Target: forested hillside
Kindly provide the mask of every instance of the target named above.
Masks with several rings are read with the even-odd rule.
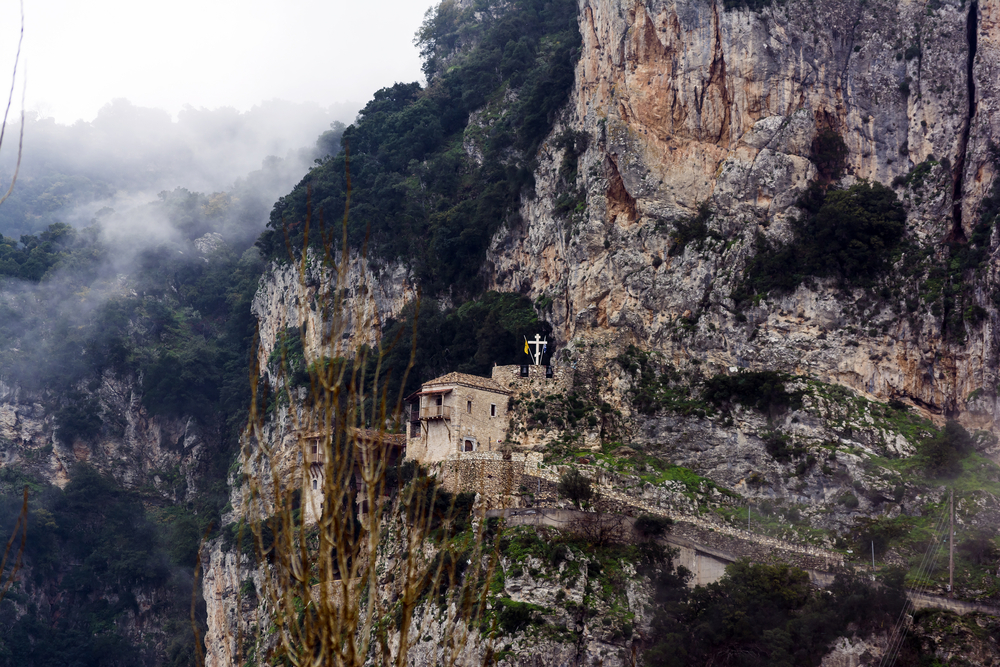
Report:
[[[328,158],[276,204],[258,246],[266,258],[286,258],[285,234],[294,249],[301,248],[307,208],[312,207],[313,242],[319,243],[318,224],[321,220],[337,242],[351,178],[347,241],[353,248],[369,247],[372,256],[384,261],[401,261],[411,269],[429,297],[446,292],[461,300],[473,297],[484,287],[481,271],[493,233],[518,218],[522,195],[531,197],[538,149],[570,95],[580,43],[575,1],[518,0],[505,7],[497,3],[446,3],[429,17],[416,36],[425,58],[424,71],[430,83],[425,89],[416,83],[397,84],[379,91],[343,135],[343,151]],[[576,178],[571,166],[566,178]]]

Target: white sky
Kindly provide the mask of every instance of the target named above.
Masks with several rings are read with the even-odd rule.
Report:
[[[26,108],[65,124],[81,119],[91,121],[101,107],[115,98],[126,98],[136,105],[161,108],[174,114],[186,105],[210,108],[230,106],[243,111],[262,101],[275,98],[328,105],[350,101],[361,107],[374,91],[399,81],[423,80],[417,50],[412,41],[432,0],[384,0],[377,2],[340,0],[177,0],[153,2],[149,0],[24,0],[25,30],[22,60],[27,76]],[[0,72],[9,73],[17,43],[18,2],[0,0]],[[4,99],[10,76],[0,76]]]

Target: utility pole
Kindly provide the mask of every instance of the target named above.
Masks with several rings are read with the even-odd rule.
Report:
[[[954,554],[954,492],[952,488],[950,498],[950,502],[949,517],[950,521],[949,544],[949,575],[948,598],[954,598],[954,588],[953,584],[954,564],[953,560]]]

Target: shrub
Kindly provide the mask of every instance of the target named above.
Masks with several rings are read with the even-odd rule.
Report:
[[[954,421],[949,420],[941,431],[924,441],[920,447],[920,454],[924,462],[925,471],[930,475],[936,477],[953,477],[961,472],[961,461],[974,450],[972,437],[961,425]]]
[[[789,444],[791,440],[790,436],[774,431],[770,431],[761,435],[766,449],[771,456],[776,460],[781,461],[789,461],[792,457],[801,453],[801,447]]]
[[[958,544],[957,548],[962,555],[976,565],[987,566],[995,562],[1000,555],[1000,551],[990,532],[979,530]]]
[[[557,489],[559,496],[567,498],[573,502],[577,508],[581,508],[581,504],[589,503],[594,494],[591,480],[574,468],[562,476],[558,484]]]
[[[704,381],[703,399],[720,406],[733,402],[762,411],[787,407],[798,409],[802,404],[803,391],[788,392],[784,384],[791,379],[787,374],[775,371],[741,371],[732,375],[720,374]]]
[[[648,539],[662,536],[671,529],[674,522],[671,518],[650,514],[642,514],[635,520],[634,529]]]
[[[825,128],[815,138],[811,147],[811,159],[816,166],[819,180],[824,183],[839,180],[846,165],[846,158],[848,154],[848,149],[841,136],[829,128]]]
[[[824,194],[819,184],[814,184],[798,202],[806,214],[793,224],[794,237],[790,244],[776,246],[760,236],[755,243],[756,253],[747,265],[742,282],[732,295],[736,301],[745,301],[756,295],[773,291],[786,292],[795,288],[808,276],[837,278],[843,287],[870,285],[875,278],[886,270],[893,252],[901,243],[905,229],[906,214],[894,191],[878,182],[860,181],[846,190],[832,189]]]
[[[79,391],[70,391],[66,397],[66,403],[56,411],[55,416],[58,438],[65,444],[69,445],[78,439],[86,441],[91,441],[99,435],[104,423],[100,413],[100,404],[98,398],[93,395],[87,395]]]
[[[708,202],[706,201],[698,204],[698,211],[696,215],[686,219],[675,221],[675,231],[673,237],[674,242],[668,253],[669,256],[679,256],[688,244],[694,242],[699,245],[711,235],[707,223],[711,219],[713,212]]]
[[[535,606],[529,603],[515,601],[507,599],[500,600],[502,606],[498,615],[498,624],[505,634],[512,634],[525,628],[535,620],[534,610]]]

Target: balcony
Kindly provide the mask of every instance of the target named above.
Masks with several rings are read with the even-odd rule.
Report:
[[[451,420],[452,416],[452,407],[443,405],[430,405],[432,406],[421,407],[420,409],[419,416],[421,420],[431,420],[442,419]]]

